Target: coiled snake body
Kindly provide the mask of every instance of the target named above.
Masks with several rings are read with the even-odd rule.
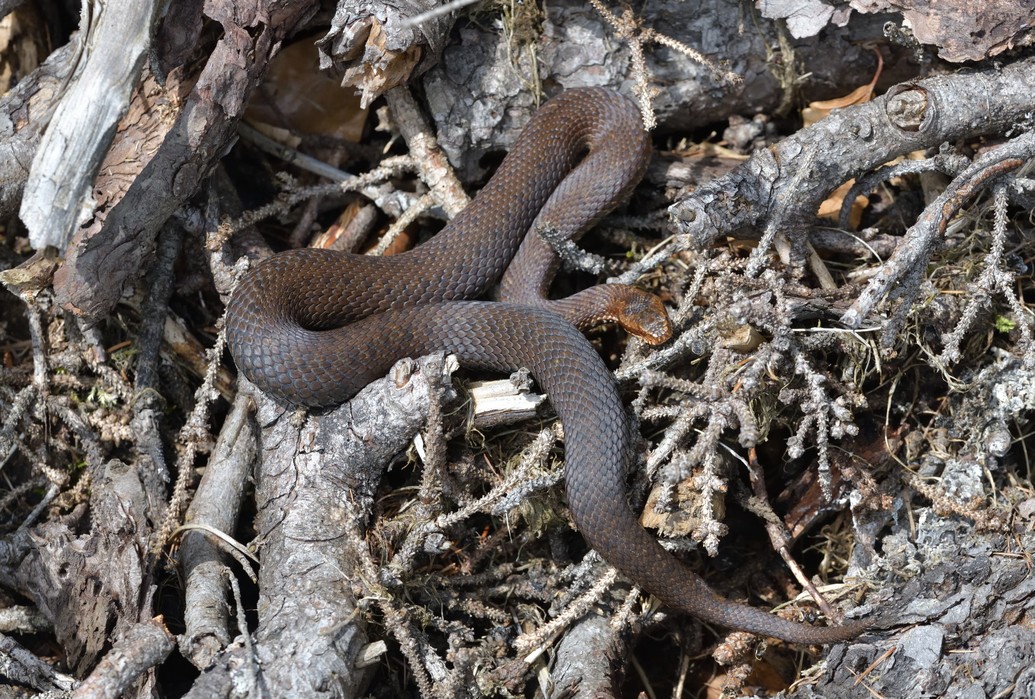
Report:
[[[853,637],[864,624],[820,628],[786,621],[758,609],[729,602],[713,593],[691,569],[666,552],[639,523],[626,498],[625,480],[630,441],[628,423],[614,379],[589,342],[555,310],[573,318],[622,315],[568,308],[465,300],[481,297],[501,279],[530,226],[589,225],[623,198],[642,175],[650,150],[635,107],[624,97],[603,89],[579,89],[563,93],[538,111],[496,173],[471,204],[429,242],[393,257],[371,257],[312,249],[284,252],[259,264],[240,284],[226,310],[228,346],[240,370],[262,390],[288,403],[315,407],[343,403],[368,383],[385,375],[397,359],[440,351],[455,353],[464,366],[502,372],[526,366],[550,399],[565,428],[566,494],[574,520],[589,544],[616,569],[667,603],[714,624],[797,642],[826,643]],[[540,249],[520,253],[533,266],[541,266],[545,253]],[[522,282],[504,284],[504,296],[521,297]],[[622,295],[622,286],[603,295]]]

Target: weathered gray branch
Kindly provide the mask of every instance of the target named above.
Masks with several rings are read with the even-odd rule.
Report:
[[[765,226],[770,239],[778,228],[792,236],[812,223],[822,199],[845,181],[874,169],[894,158],[916,150],[935,147],[954,139],[1007,132],[1035,111],[1035,59],[1029,58],[1001,68],[993,67],[902,84],[871,102],[837,111],[821,121],[790,136],[771,149],[759,151],[750,160],[726,176],[707,183],[669,207],[675,229],[696,247],[705,248],[723,236]],[[767,251],[764,241],[756,251],[752,269],[757,270]]]
[[[236,530],[238,517],[245,491],[241,484],[247,483],[257,451],[257,429],[251,411],[252,396],[242,391],[237,397],[224,424],[203,476],[186,515],[185,522],[188,527],[203,527],[229,535]],[[226,557],[204,531],[191,529],[184,533],[180,553],[180,560],[185,580],[185,629],[181,642],[181,652],[199,668],[203,669],[211,665],[217,654],[231,641],[229,614],[225,575]]]
[[[121,297],[123,284],[138,277],[151,256],[156,234],[171,214],[192,196],[236,138],[236,128],[248,98],[283,40],[317,9],[313,2],[278,3],[271,0],[251,0],[237,3],[207,3],[204,10],[224,29],[171,127],[167,118],[153,124],[148,132],[124,139],[123,147],[132,148],[134,176],[124,193],[118,192],[103,213],[96,215],[90,225],[78,231],[69,248],[64,264],[55,277],[55,291],[61,304],[93,320],[107,313]],[[137,154],[138,140],[156,140],[160,145]],[[165,31],[178,32],[180,27],[167,25]]]
[[[35,155],[20,208],[20,217],[29,230],[29,241],[36,250],[51,246],[63,251],[75,230],[90,216],[95,205],[91,192],[93,177],[114,137],[116,124],[126,111],[149,43],[152,20],[159,4],[156,0],[92,0],[82,3],[81,33],[77,40],[80,53],[70,86],[65,90]]]

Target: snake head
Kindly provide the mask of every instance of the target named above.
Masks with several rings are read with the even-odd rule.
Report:
[[[612,308],[614,320],[629,333],[638,337],[651,345],[660,345],[672,337],[672,327],[665,308],[660,299],[655,295],[633,287],[627,287],[625,291],[615,302]]]

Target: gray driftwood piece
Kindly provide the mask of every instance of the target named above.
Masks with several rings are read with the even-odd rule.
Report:
[[[960,518],[937,516],[930,507],[911,510],[916,532],[896,532],[881,538],[883,553],[878,559],[877,575],[896,582],[884,586],[873,606],[882,608],[881,616],[894,619],[896,626],[905,629],[891,641],[884,633],[835,647],[821,676],[780,697],[810,699],[834,696],[845,699],[883,696],[904,698],[949,697],[1035,696],[1035,669],[1030,661],[1035,654],[1035,632],[1023,621],[1035,613],[1035,577],[1030,575],[1022,554],[1035,548],[1035,538],[1030,531],[1007,534],[975,533],[973,524]],[[909,509],[901,500],[897,513],[882,513],[874,517],[885,524]]]
[[[851,0],[847,2],[831,3],[820,0],[761,0],[757,3],[764,17],[786,19],[789,30],[794,37],[812,36],[832,25],[841,26],[849,20],[853,12],[882,15],[891,18],[889,23],[901,24],[918,44],[936,48],[940,59],[957,63],[983,60],[1032,44],[1035,38],[1031,31],[1034,3],[1029,0],[988,0],[974,4],[961,0],[949,2],[897,2],[893,0]]]
[[[762,228],[762,244],[756,249],[749,270],[759,270],[775,234],[783,231],[796,245],[800,261],[804,254],[804,231],[812,224],[821,201],[839,185],[903,154],[938,146],[947,141],[990,134],[1004,134],[1027,120],[1035,108],[1035,60],[1028,58],[1006,66],[930,78],[900,85],[875,100],[835,112],[829,117],[788,137],[772,149],[759,150],[751,159],[727,175],[702,185],[669,208],[676,231],[695,247],[706,248],[722,236]],[[855,311],[841,318],[845,324],[856,328],[862,319]]]
[[[105,315],[121,297],[124,285],[135,280],[148,265],[157,232],[198,188],[236,139],[236,125],[251,94],[283,40],[311,17],[317,6],[310,2],[282,4],[262,0],[175,4],[154,40],[159,47],[189,43],[189,28],[196,24],[199,31],[206,16],[224,27],[196,81],[182,99],[167,97],[156,89],[158,97],[167,101],[163,108],[175,107],[174,117],[163,117],[148,131],[117,140],[114,148],[124,147],[131,174],[124,190],[119,190],[87,226],[77,231],[61,269],[55,275],[55,290],[60,304],[92,320]],[[161,108],[142,108],[149,119],[162,116]],[[137,91],[143,104],[156,96]],[[142,153],[134,139],[149,141]],[[190,23],[174,12],[189,12]]]
[[[319,41],[322,65],[344,72],[344,83],[362,90],[368,102],[408,77],[424,74],[425,93],[441,146],[466,181],[481,174],[485,153],[506,150],[537,106],[535,92],[590,85],[611,85],[631,94],[633,79],[628,42],[590,4],[569,0],[547,3],[542,17],[505,18],[490,22],[472,21],[460,12],[432,17],[413,25],[406,22],[430,8],[423,0],[371,4],[357,0],[339,3],[329,33]],[[741,1],[725,0],[698,5],[671,0],[652,0],[635,8],[644,27],[657,29],[738,74],[744,80],[736,86],[723,85],[709,68],[668,47],[647,46],[646,55],[652,86],[661,88],[654,105],[663,128],[679,131],[725,119],[732,113],[770,112],[787,101],[791,91],[805,90],[821,98],[841,94],[870,80],[877,62],[860,40],[880,37],[882,20],[856,15],[849,27],[831,29],[821,37],[780,44],[779,24],[759,16],[744,16],[749,10]],[[459,25],[446,45],[454,19]]]
[[[329,31],[317,43],[320,53],[320,67],[325,70],[332,67],[343,74],[343,85],[353,86],[361,92],[364,109],[379,96],[394,87],[403,85],[412,77],[422,73],[436,63],[449,35],[455,15],[451,13],[427,15],[441,7],[437,0],[396,0],[389,2],[361,0],[344,0],[338,3]],[[417,24],[409,21],[422,15],[427,18]]]
[[[635,8],[643,24],[686,44],[742,78],[740,85],[723,85],[710,69],[667,47],[648,45],[644,51],[652,86],[661,90],[653,102],[661,129],[681,132],[726,119],[732,114],[770,113],[784,103],[792,88],[826,99],[870,81],[876,64],[873,54],[857,43],[860,38],[880,36],[880,23],[873,18],[856,17],[849,27],[832,29],[821,37],[789,43],[795,53],[781,52],[777,62],[772,53],[779,51],[778,24],[760,17],[745,17],[746,4],[733,0],[689,4],[678,0],[651,0]],[[562,0],[545,4],[541,37],[532,46],[521,46],[499,29],[498,23],[458,22],[457,36],[425,78],[426,98],[438,129],[439,143],[467,180],[481,173],[484,154],[507,150],[522,126],[537,107],[533,94],[540,86],[530,77],[538,75],[542,87],[551,95],[563,88],[607,84],[631,96],[634,79],[628,45],[589,3]],[[786,88],[781,82],[807,74],[808,80]],[[778,65],[793,62],[795,69],[777,73]]]
[[[181,653],[200,669],[207,668],[230,641],[229,602],[224,574],[227,564],[221,550],[203,530],[191,530],[184,533],[179,556],[185,581],[184,633],[180,641]],[[186,516],[187,526],[202,526],[230,535],[236,530],[240,508],[245,494],[243,484],[247,482],[257,451],[257,428],[250,412],[252,400],[250,393],[242,391],[238,395],[225,422]]]
[[[36,250],[49,246],[64,250],[76,228],[92,215],[95,203],[91,193],[94,175],[114,137],[116,124],[127,110],[133,89],[138,83],[140,69],[149,46],[152,22],[158,3],[154,0],[97,0],[83,3],[80,32],[76,40],[76,66],[35,155],[20,207],[20,217],[28,228],[30,242]]]
[[[139,623],[150,623],[153,612],[155,586],[152,576],[152,562],[146,558],[153,521],[157,519],[138,469],[116,460],[109,460],[92,474],[93,486],[87,519],[87,507],[80,507],[64,519],[54,519],[6,538],[1,554],[0,570],[5,585],[33,599],[53,623],[55,635],[65,651],[67,664],[78,674],[92,669],[112,640],[117,642]],[[154,686],[152,675],[145,686]]]
[[[56,50],[34,71],[23,79],[0,99],[0,215],[7,216],[13,214],[20,204],[34,154],[38,148],[40,139],[56,108],[62,91],[72,70],[77,46],[72,42]]]
[[[591,612],[572,625],[558,644],[551,678],[553,685],[551,697],[571,697],[575,699],[594,699],[598,697],[621,697],[621,681],[625,664],[621,657],[626,650],[622,636],[613,629],[607,617]]]
[[[262,397],[257,417],[262,435],[256,479],[258,553],[260,557],[258,625],[247,644],[236,643],[220,655],[194,686],[189,696],[206,697],[218,695],[228,685],[262,687],[272,696],[360,697],[369,681],[371,659],[366,656],[367,638],[353,590],[363,567],[350,557],[349,532],[363,531],[385,464],[409,444],[425,421],[429,405],[429,381],[448,383],[453,365],[436,356],[398,362],[389,376],[368,386],[351,401],[324,416],[304,418],[302,412],[289,412]]]

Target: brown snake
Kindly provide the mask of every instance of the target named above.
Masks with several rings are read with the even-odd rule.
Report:
[[[549,308],[479,301],[501,278],[530,227],[546,225],[585,227],[625,197],[643,174],[650,148],[635,106],[624,97],[603,89],[581,89],[564,92],[537,112],[495,174],[470,205],[431,240],[406,253],[390,257],[363,256],[313,249],[288,251],[265,260],[243,279],[228,306],[226,320],[228,345],[240,370],[263,391],[288,403],[316,407],[343,403],[367,384],[385,375],[397,359],[440,351],[455,353],[463,366],[500,372],[527,367],[550,399],[564,426],[566,495],[575,522],[590,545],[618,571],[670,605],[717,625],[803,643],[826,643],[852,638],[865,628],[865,622],[835,627],[810,627],[717,597],[691,569],[670,554],[640,525],[627,500],[625,478],[631,449],[628,421],[612,374],[588,341],[553,309],[574,318],[622,316],[622,312],[585,312],[580,302]],[[503,283],[503,297],[538,304],[545,282],[533,272],[533,278]],[[539,249],[520,253],[529,264],[539,267],[550,252]],[[620,286],[604,295],[623,297]]]

